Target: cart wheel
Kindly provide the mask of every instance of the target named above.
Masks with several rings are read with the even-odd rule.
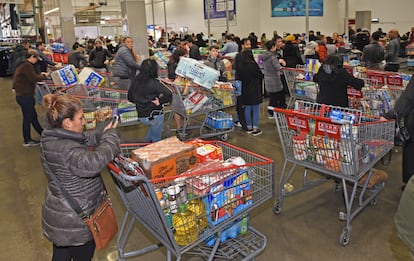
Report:
[[[281,207],[278,201],[275,203],[275,205],[273,209],[275,215],[279,215],[281,212]]]
[[[224,134],[220,137],[221,141],[225,141],[224,142],[228,140],[228,134]]]
[[[377,201],[375,197],[374,199],[373,199],[370,201],[370,205],[373,206],[377,205]]]
[[[339,243],[343,246],[345,246],[349,244],[350,238],[350,231],[345,227],[342,232],[339,239]]]
[[[335,181],[333,188],[334,192],[336,193],[341,192],[341,184],[336,182]]]

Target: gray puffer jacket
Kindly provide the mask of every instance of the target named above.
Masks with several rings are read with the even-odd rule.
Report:
[[[118,51],[117,52],[115,58],[115,62],[113,66],[112,73],[113,71],[113,76],[128,79],[126,78],[132,79],[134,78],[137,72],[140,68],[140,65],[135,61],[134,56],[134,55],[131,49],[122,44]]]
[[[280,64],[276,53],[268,50],[262,55],[263,60],[265,88],[268,93],[272,93],[279,92],[283,90],[283,86],[282,84],[280,75],[282,67]]]
[[[46,237],[57,246],[73,246],[82,245],[92,240],[92,236],[88,228],[72,208],[50,175],[55,175],[65,189],[88,215],[93,213],[102,201],[105,189],[100,173],[105,167],[120,151],[120,141],[118,133],[116,129],[110,129],[104,132],[98,131],[79,133],[72,132],[61,128],[54,129],[44,129],[42,133],[41,144],[41,160],[44,171],[48,181],[48,186],[46,191],[45,200],[42,210],[42,222],[43,232]],[[90,150],[88,146],[94,147],[94,150]]]

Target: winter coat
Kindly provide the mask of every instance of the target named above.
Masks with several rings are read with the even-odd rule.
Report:
[[[178,65],[178,63],[171,61],[169,61],[167,65],[168,77],[168,79],[175,80],[176,76],[175,71]]]
[[[41,162],[48,181],[48,185],[46,190],[45,201],[42,208],[42,224],[43,232],[46,238],[58,246],[77,246],[82,245],[92,240],[92,236],[90,230],[69,204],[65,197],[51,176],[54,175],[65,189],[88,215],[93,214],[104,198],[104,185],[100,173],[106,166],[120,151],[120,140],[116,129],[110,129],[102,133],[102,131],[94,131],[82,133],[78,133],[59,128],[43,129],[41,140]],[[87,146],[94,146],[94,151],[90,150]]]
[[[40,49],[36,48],[36,49],[38,52],[40,58],[35,64],[35,69],[36,73],[40,74],[42,72],[47,72],[47,69],[48,65],[54,66],[55,64],[47,55],[43,53]]]
[[[101,47],[99,48],[95,48],[90,52],[89,57],[89,62],[92,67],[97,68],[106,68],[106,66],[104,63],[106,60],[111,58],[112,56],[109,50]]]
[[[327,51],[328,53],[327,48],[325,44],[319,44],[318,47],[318,53],[320,62],[324,62],[326,59],[328,55],[327,53]]]
[[[412,160],[412,156],[414,153],[414,144],[413,140],[414,134],[414,75],[413,75],[406,88],[397,101],[393,109],[384,114],[383,116],[388,119],[396,119],[397,114],[401,119],[403,116],[405,125],[406,126],[410,136],[410,140],[403,146],[402,161],[402,178],[404,183],[407,183],[410,179],[414,172],[414,161]],[[403,233],[402,230],[398,232]],[[408,184],[407,185],[406,189],[407,191]],[[407,231],[403,232],[407,234]],[[411,247],[413,246],[411,241]]]
[[[69,55],[68,60],[68,64],[72,64],[73,65],[77,68],[84,68],[87,64],[87,62],[83,54],[79,51],[72,51]]]
[[[281,80],[280,74],[281,72],[281,68],[282,68],[277,58],[276,53],[270,51],[266,51],[262,56],[263,60],[264,72],[264,78],[266,91],[269,93],[273,93],[282,91],[283,90],[283,86]]]
[[[296,65],[303,65],[304,63],[300,53],[299,49],[297,45],[290,42],[287,42],[283,50],[283,57],[286,62],[286,67],[292,68],[296,68]]]
[[[11,74],[14,74],[18,66],[27,60],[27,54],[28,50],[22,45],[18,44],[13,51],[10,56],[9,62],[9,66]]]
[[[230,41],[226,43],[220,51],[221,54],[224,55],[231,53],[237,52],[239,51],[239,47],[237,43],[233,41]]]
[[[194,44],[190,47],[189,52],[189,57],[196,60],[201,60],[201,55],[199,49],[199,47],[195,44]]]
[[[365,46],[364,46],[361,60],[365,62],[365,66],[368,68],[380,69],[382,61],[385,59],[385,49],[382,45],[377,42],[379,41],[374,41],[369,44]]]
[[[351,86],[359,90],[364,86],[364,80],[356,78],[350,74],[343,68],[339,68],[334,70],[326,69],[326,65],[323,65],[319,70],[317,74],[314,75],[314,81],[318,83],[319,87],[319,92],[317,98],[317,102],[325,104],[330,105],[345,107],[349,107],[349,104],[347,90],[348,86]]]
[[[156,78],[142,80],[137,76],[132,82],[131,86],[128,92],[128,100],[136,104],[136,108],[138,113],[139,118],[154,116],[155,115],[151,115],[153,111],[156,113],[162,111],[163,105],[164,104],[172,101],[172,92]],[[158,106],[151,102],[158,96],[160,103]]]
[[[405,89],[395,104],[394,109],[391,110],[383,115],[386,119],[395,119],[397,114],[404,117],[407,128],[410,134],[410,137],[414,137],[414,74]]]
[[[224,64],[223,60],[221,60],[218,58],[215,59],[210,56],[208,56],[206,60],[205,59],[204,64],[219,71],[220,73],[219,80],[222,81],[227,81],[225,64]]]
[[[398,38],[393,38],[389,43],[386,48],[385,61],[386,59],[387,64],[399,64],[399,55],[400,43],[400,39]]]
[[[259,104],[263,101],[262,92],[262,84],[263,74],[260,69],[257,63],[253,59],[248,61],[244,61],[240,58],[243,52],[251,52],[251,50],[247,51],[243,51],[237,54],[235,60],[236,79],[242,81],[242,89],[241,100],[243,105],[255,105]]]
[[[133,79],[140,68],[140,66],[135,60],[134,55],[131,49],[122,44],[116,54],[115,58],[115,62],[112,70],[113,74],[113,76],[118,77],[125,79]]]
[[[33,97],[35,93],[36,83],[43,80],[43,76],[35,72],[35,68],[33,64],[26,60],[26,61],[20,64],[15,71],[13,78],[13,86],[15,90],[16,96],[28,96]]]

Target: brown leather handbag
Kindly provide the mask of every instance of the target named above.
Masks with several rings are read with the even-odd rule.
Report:
[[[112,203],[107,195],[105,199],[96,211],[90,216],[83,219],[90,229],[96,245],[96,249],[104,249],[116,234],[117,234],[118,228],[114,211],[113,212]]]

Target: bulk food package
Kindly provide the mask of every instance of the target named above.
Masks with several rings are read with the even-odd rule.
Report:
[[[220,75],[219,71],[209,67],[194,59],[182,57],[175,71],[178,76],[174,82],[177,85],[184,86],[182,93],[184,99],[182,101],[187,115],[220,109],[224,107],[230,106],[235,104],[235,99],[233,99],[233,86],[229,83],[217,81]],[[196,84],[197,86],[192,86],[192,82]]]
[[[253,203],[249,173],[249,168],[243,166],[247,163],[240,157],[236,157],[223,161],[222,149],[219,145],[199,139],[182,143],[177,137],[171,137],[132,151],[131,157],[142,168],[144,175],[151,179],[161,206],[171,227],[174,227],[174,236],[178,244],[182,246],[194,242],[203,229],[209,224],[214,226],[239,213]],[[247,229],[247,215],[240,219],[236,219],[223,233],[228,236],[224,236],[220,239],[223,243],[227,238],[233,238]],[[205,244],[215,243],[210,237]]]
[[[91,68],[86,67],[81,70],[80,74],[78,74],[77,69],[72,65],[68,65],[64,67],[51,73],[51,77],[53,82],[56,86],[65,86],[69,87],[77,84],[81,84],[87,86],[101,86],[104,82],[104,77],[97,73]]]
[[[101,87],[106,79],[91,68],[85,67],[78,73],[77,69],[71,64],[51,73],[52,80],[56,86],[71,87],[77,88],[76,95],[82,96],[82,99],[88,99],[87,101],[83,101],[91,104],[91,108],[95,105],[97,106],[95,110],[85,112],[84,115],[86,121],[85,128],[88,129],[95,129],[98,122],[103,122],[111,118],[114,113],[120,116],[120,123],[138,122],[138,116],[135,104],[125,101],[121,101],[120,91],[108,89],[98,89],[92,87]],[[117,107],[113,109],[113,106],[105,106],[100,103],[101,99],[105,99],[110,104],[112,100],[115,103],[119,103]],[[85,89],[81,87],[85,85]]]

